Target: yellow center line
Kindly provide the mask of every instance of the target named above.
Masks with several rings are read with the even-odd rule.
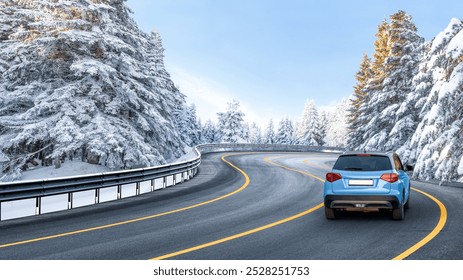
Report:
[[[445,205],[435,197],[425,192],[415,188],[412,188],[413,190],[422,194],[429,198],[433,201],[439,206],[440,212],[440,217],[438,222],[434,229],[425,237],[417,243],[399,255],[392,259],[394,260],[402,260],[406,258],[418,250],[429,242],[438,235],[445,225],[447,218],[447,211]]]
[[[243,232],[210,242],[175,252],[156,257],[150,260],[161,260],[170,258],[174,257],[202,249],[213,246],[233,240],[275,227],[280,225],[294,220],[309,214],[323,207],[325,203],[321,203],[309,209],[292,216],[277,221],[266,225]],[[269,159],[269,157],[265,157],[264,161],[271,164],[282,168],[309,176],[321,181],[324,182],[324,180],[318,177],[306,172],[290,168],[276,163]],[[279,157],[273,157],[273,159],[281,158],[287,156],[281,156]],[[241,170],[240,172],[245,173]]]
[[[68,232],[47,236],[26,240],[9,243],[0,245],[0,249],[3,248],[36,242],[58,238],[68,236],[89,232],[105,229],[137,222],[143,221],[176,213],[192,209],[216,202],[222,200],[238,193],[245,189],[249,185],[250,181],[249,176],[243,171],[227,160],[226,158],[232,155],[224,155],[220,159],[237,170],[243,175],[245,179],[245,183],[239,188],[234,191],[219,197],[200,203],[178,209],[173,210],[157,214],[152,215],[119,222],[74,231]],[[235,154],[233,155],[254,154],[252,153],[241,153],[239,154]]]
[[[322,182],[325,182],[325,180],[321,178],[310,173],[304,171],[291,168],[288,167],[283,165],[278,164],[272,161],[267,157],[263,160],[273,165],[280,167],[284,169],[302,174],[313,178],[318,180]],[[275,159],[281,158],[287,156],[281,156],[279,157],[272,158]]]
[[[312,167],[318,168],[324,170],[322,169],[327,169],[327,167],[322,165],[316,164],[309,162],[309,159],[306,159],[302,162],[305,164]]]

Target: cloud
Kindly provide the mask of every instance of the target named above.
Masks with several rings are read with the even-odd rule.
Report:
[[[192,74],[182,69],[175,67],[169,67],[171,68],[170,72],[172,79],[181,92],[187,96],[187,102],[190,104],[194,103],[196,106],[198,116],[204,121],[208,119],[215,120],[217,116],[217,112],[225,111],[227,102],[233,99],[232,95],[227,90],[211,81],[208,81],[201,77]]]
[[[241,106],[241,110],[245,113],[245,120],[250,122],[255,122],[262,126],[266,125],[269,118],[264,114],[258,114],[261,109],[257,106],[251,106],[245,103],[239,98],[223,85],[191,73],[181,68],[169,66],[169,69],[172,79],[181,92],[187,96],[187,103],[196,105],[197,113],[198,117],[200,117],[203,123],[209,119],[216,122],[218,112],[224,112],[227,107],[227,103],[234,99],[238,100]]]

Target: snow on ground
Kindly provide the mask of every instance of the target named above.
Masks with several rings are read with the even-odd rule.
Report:
[[[186,154],[179,158],[173,161],[173,163],[176,163],[191,160],[197,157],[197,155],[194,149],[195,148],[187,147],[185,150]]]
[[[61,168],[57,169],[53,166],[43,167],[37,167],[23,172],[22,175],[21,180],[31,180],[40,179],[55,178],[71,176],[92,174],[99,173],[108,172],[112,170],[105,166],[91,164],[79,161],[69,161],[69,160],[62,163]]]

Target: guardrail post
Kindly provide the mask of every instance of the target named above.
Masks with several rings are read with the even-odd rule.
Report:
[[[136,182],[136,195],[140,195],[140,182]]]
[[[73,194],[74,193],[70,192],[68,194],[68,210],[73,208]]]
[[[99,204],[100,198],[100,189],[98,188],[96,189],[95,190],[95,204]]]
[[[177,185],[176,184],[176,180],[177,174],[174,174],[173,177],[173,186]]]
[[[151,192],[154,192],[155,190],[155,179],[152,179],[151,182]]]
[[[36,208],[35,213],[36,215],[40,215],[41,213],[41,197],[36,197]]]
[[[163,177],[163,188],[166,188],[167,186],[167,177]]]
[[[181,175],[181,183],[185,182],[184,181],[184,172],[182,172]]]
[[[121,199],[122,186],[120,185],[118,185],[117,188],[117,199]]]

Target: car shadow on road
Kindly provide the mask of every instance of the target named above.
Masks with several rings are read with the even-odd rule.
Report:
[[[351,220],[362,221],[381,220],[391,220],[392,222],[392,213],[389,211],[370,212],[348,211],[340,211],[336,212],[336,220]]]

